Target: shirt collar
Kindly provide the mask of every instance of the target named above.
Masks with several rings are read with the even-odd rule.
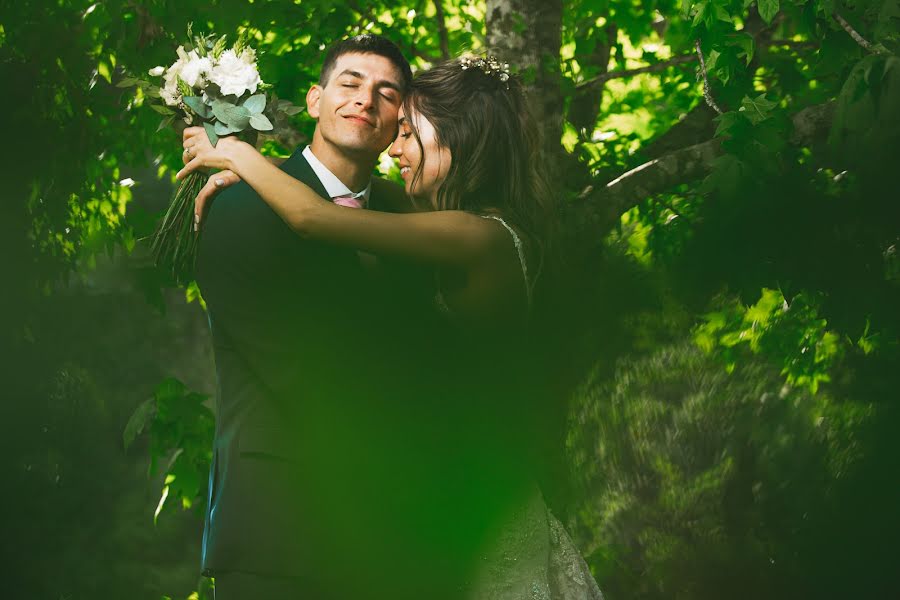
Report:
[[[331,198],[342,196],[347,196],[365,201],[368,201],[371,188],[371,181],[362,192],[354,193],[314,155],[309,145],[307,145],[302,154],[309,164]]]

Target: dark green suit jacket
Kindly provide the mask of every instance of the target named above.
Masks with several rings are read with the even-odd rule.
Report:
[[[505,354],[470,338],[460,339],[429,307],[431,272],[383,262],[378,278],[363,270],[356,251],[302,239],[244,182],[220,192],[206,217],[198,255],[197,278],[208,309],[217,370],[216,427],[202,554],[204,573],[235,571],[299,578],[310,597],[452,598],[475,558],[477,548],[522,478],[506,456],[513,448],[496,428],[512,414],[500,402],[512,383],[498,368]],[[280,167],[327,198],[322,185],[298,150]],[[518,448],[510,455],[520,461]]]
[[[197,279],[207,305],[217,370],[216,429],[202,555],[204,573],[235,570],[265,574],[312,576],[369,535],[357,522],[346,532],[340,530],[347,514],[359,514],[359,495],[367,493],[364,458],[377,428],[371,420],[385,389],[398,387],[400,382],[385,383],[383,359],[390,354],[385,345],[394,298],[363,269],[355,251],[301,239],[242,181],[219,194],[206,217],[198,256]],[[327,198],[324,188],[298,149],[280,168]]]

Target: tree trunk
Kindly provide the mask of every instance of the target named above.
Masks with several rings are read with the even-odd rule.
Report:
[[[512,69],[520,74],[525,82],[530,106],[540,126],[548,159],[554,164],[560,157],[561,151],[563,100],[561,87],[560,60],[562,17],[562,0],[487,0],[486,9],[487,46],[489,51],[503,61],[510,63]]]

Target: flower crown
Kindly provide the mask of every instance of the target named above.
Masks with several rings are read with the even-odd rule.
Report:
[[[509,84],[510,72],[508,63],[502,63],[495,57],[490,54],[483,58],[479,57],[461,57],[459,60],[462,71],[471,68],[481,69],[486,74],[495,77],[505,84],[506,89],[509,89]]]

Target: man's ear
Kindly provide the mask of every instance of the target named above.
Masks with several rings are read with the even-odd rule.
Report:
[[[319,110],[319,102],[321,95],[321,88],[318,84],[311,86],[306,96],[306,100],[308,113],[313,119],[318,119],[320,113]]]

